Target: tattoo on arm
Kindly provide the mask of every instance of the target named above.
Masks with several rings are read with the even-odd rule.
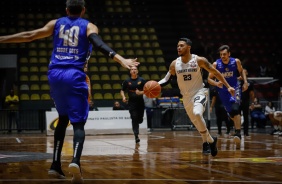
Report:
[[[212,68],[211,62],[210,64],[207,60],[203,60],[205,61],[204,64],[205,68],[209,69],[208,70]]]

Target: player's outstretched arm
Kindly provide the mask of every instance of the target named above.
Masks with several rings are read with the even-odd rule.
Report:
[[[169,70],[164,78],[157,82],[162,86],[164,86],[168,85],[172,77],[172,75],[175,75],[175,61],[176,63],[175,59],[170,65]]]
[[[119,63],[124,67],[130,69],[131,66],[137,66],[141,63],[137,62],[137,58],[131,59],[126,59],[117,53],[105,43],[103,41],[98,34],[98,30],[97,26],[91,23],[89,23],[87,29],[87,33],[89,41],[91,42],[95,50],[97,50],[101,52],[106,56],[108,56],[112,58],[115,61]]]
[[[53,33],[53,31],[56,20],[50,20],[45,26],[41,28],[29,31],[26,31],[10,35],[0,36],[0,43],[18,43],[31,42],[31,41],[47,37],[52,35]]]

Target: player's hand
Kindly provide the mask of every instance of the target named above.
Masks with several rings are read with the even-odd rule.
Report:
[[[248,83],[244,83],[242,87],[242,92],[246,91],[248,88]]]
[[[124,59],[121,64],[124,68],[130,69],[130,67],[135,66],[137,66],[141,63],[137,62],[137,58],[133,59]]]
[[[220,88],[223,88],[223,83],[220,81],[218,81],[216,86]]]
[[[137,89],[135,91],[136,95],[143,95],[143,92]]]
[[[121,100],[125,103],[127,102],[127,101],[126,97],[125,97]]]
[[[233,96],[235,96],[235,89],[233,87],[229,87],[228,90],[229,93]]]

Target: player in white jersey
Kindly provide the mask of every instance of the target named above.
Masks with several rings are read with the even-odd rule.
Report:
[[[210,154],[213,156],[217,156],[217,137],[212,137],[209,132],[207,128],[206,123],[203,117],[203,114],[205,110],[205,106],[208,99],[207,96],[207,88],[204,88],[201,69],[203,68],[214,75],[220,81],[227,87],[229,92],[234,96],[235,89],[229,85],[221,73],[212,66],[205,57],[198,56],[190,52],[192,43],[190,39],[186,38],[180,38],[177,45],[177,49],[179,57],[173,61],[170,65],[169,70],[165,77],[159,81],[160,86],[164,86],[169,83],[172,75],[177,75],[177,82],[181,93],[183,97],[183,101],[184,107],[191,121],[201,135],[203,142],[203,154]]]

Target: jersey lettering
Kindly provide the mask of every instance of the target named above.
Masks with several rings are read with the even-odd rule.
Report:
[[[66,25],[61,25],[60,28],[59,38],[62,38],[64,41],[63,45],[66,46],[70,46],[74,47],[78,46],[78,42],[79,28],[78,26],[74,26],[72,27],[68,30],[64,30],[65,26]]]
[[[233,77],[233,71],[229,71],[231,72],[225,72],[221,74],[226,78]]]
[[[185,81],[192,80],[192,78],[191,74],[187,74],[189,75],[183,75],[184,82]]]

